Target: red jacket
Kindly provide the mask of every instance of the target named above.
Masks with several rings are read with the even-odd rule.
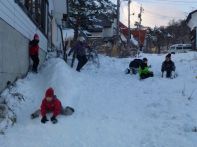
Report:
[[[35,46],[30,46],[29,50],[29,54],[32,55],[38,55],[39,51],[39,45],[33,45]]]
[[[29,42],[29,52],[30,56],[33,55],[38,55],[39,53],[39,43],[38,45],[39,41],[40,40],[37,40],[33,39],[33,40]]]
[[[50,102],[47,102],[45,98],[44,98],[41,105],[41,113],[42,117],[47,115],[46,114],[46,113],[51,112],[53,113],[53,117],[54,115],[55,117],[61,113],[62,107],[61,102],[56,98],[52,98],[54,99]]]

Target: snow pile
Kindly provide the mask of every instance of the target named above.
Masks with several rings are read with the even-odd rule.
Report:
[[[127,68],[131,59],[119,59],[100,56],[101,68],[96,68],[89,63],[80,74],[76,72],[65,64],[61,59],[51,59],[45,64],[43,69],[37,75],[29,74],[24,80],[19,80],[16,84],[15,90],[24,95],[25,101],[19,106],[14,109],[17,116],[17,122],[15,126],[7,130],[6,135],[0,137],[0,141],[1,147],[11,147],[15,146],[26,147],[63,147],[67,146],[78,147],[127,147],[131,146],[142,147],[195,147],[197,142],[195,129],[197,121],[197,96],[196,85],[197,81],[195,77],[197,74],[197,58],[196,53],[191,52],[186,54],[177,54],[172,56],[177,67],[178,77],[172,80],[161,77],[160,68],[165,56],[155,55],[143,55],[142,58],[147,57],[155,74],[155,77],[140,81],[138,75],[125,75],[123,71]],[[39,106],[45,91],[49,86],[54,87],[57,96],[62,102],[64,106],[70,105],[75,108],[76,112],[71,116],[68,117],[58,116],[59,124],[53,125],[50,121],[46,124],[41,124],[40,119],[30,120],[29,115]],[[6,90],[3,95],[8,95]]]

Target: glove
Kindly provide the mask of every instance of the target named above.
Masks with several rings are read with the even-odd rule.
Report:
[[[130,73],[130,69],[127,68],[124,72],[126,73],[124,74],[129,74]]]
[[[176,74],[175,71],[172,71],[171,76],[172,80],[174,78],[176,78]]]
[[[56,124],[58,120],[57,120],[55,116],[52,116],[51,118],[51,122],[54,124]]]
[[[41,120],[42,121],[40,122],[45,124],[48,120],[46,116],[43,116]]]

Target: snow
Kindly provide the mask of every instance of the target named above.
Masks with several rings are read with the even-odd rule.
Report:
[[[131,40],[130,41],[136,46],[138,46],[138,41],[134,38],[132,34],[131,35]]]
[[[141,58],[146,57],[148,58],[154,72],[155,77],[140,81],[138,75],[125,75],[123,71],[128,67],[131,58],[119,59],[100,56],[100,69],[89,63],[85,66],[81,73],[77,73],[61,60],[56,58],[50,59],[44,64],[38,74],[29,73],[25,79],[18,80],[13,90],[23,94],[26,100],[14,106],[17,117],[17,123],[12,127],[7,130],[5,135],[0,136],[0,141],[1,147],[11,147],[15,146],[26,147],[63,147],[67,146],[78,147],[167,147],[196,147],[197,139],[196,141],[197,134],[191,130],[196,127],[197,117],[197,90],[196,92],[197,80],[195,77],[197,74],[197,53],[191,52],[189,53],[171,55],[177,67],[178,78],[171,80],[172,79],[161,78],[160,68],[165,55],[157,55],[143,54]],[[39,107],[41,101],[44,95],[44,91],[50,86],[54,88],[57,96],[62,102],[64,106],[68,105],[74,107],[76,111],[72,116],[65,117],[61,116],[58,117],[59,122],[55,125],[50,122],[46,124],[41,124],[40,119],[30,120],[30,114]],[[10,98],[7,90],[5,90],[2,96],[9,97],[9,103],[10,107],[16,100]]]
[[[101,4],[97,1],[93,0],[95,1],[93,1],[94,3],[97,7],[101,7]]]

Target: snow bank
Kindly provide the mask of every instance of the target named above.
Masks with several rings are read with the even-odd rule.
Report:
[[[15,146],[26,147],[63,147],[67,146],[78,147],[127,147],[131,146],[138,147],[195,147],[197,142],[196,137],[197,133],[192,131],[197,122],[197,91],[195,91],[197,83],[195,77],[197,74],[197,54],[193,52],[185,54],[180,54],[172,55],[172,59],[174,60],[177,67],[178,77],[172,80],[161,77],[160,68],[165,55],[142,55],[142,58],[147,57],[155,74],[155,77],[140,81],[138,76],[125,75],[123,71],[128,67],[131,58],[123,59],[119,59],[100,56],[101,68],[96,68],[91,64],[86,65],[81,73],[76,72],[65,64],[61,59],[51,59],[46,63],[41,71],[37,75],[29,74],[27,78],[18,81],[15,88],[17,92],[23,93],[25,97],[25,101],[15,108],[18,119],[17,124],[13,127],[8,129],[5,136],[0,136],[0,143],[2,147],[11,147]],[[59,124],[53,125],[50,121],[46,124],[41,124],[40,119],[30,120],[29,115],[39,106],[45,91],[48,86],[54,87],[57,97],[60,98],[64,106],[69,105],[75,108],[76,112],[72,116],[66,117],[58,116]],[[4,95],[7,94],[5,90]]]

